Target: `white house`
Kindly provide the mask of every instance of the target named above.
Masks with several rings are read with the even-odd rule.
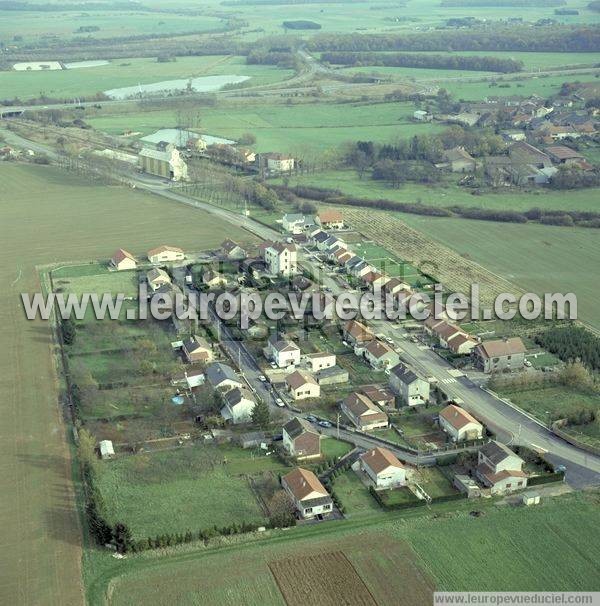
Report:
[[[285,231],[289,233],[296,234],[300,234],[303,232],[305,223],[305,217],[303,214],[293,213],[288,213],[283,215],[282,226]]]
[[[316,380],[308,373],[301,371],[295,371],[286,377],[285,382],[290,394],[294,400],[299,400],[313,398],[318,398],[320,395],[320,387]]]
[[[391,451],[386,448],[380,447],[376,447],[366,452],[360,456],[359,461],[360,468],[369,478],[376,489],[386,489],[398,487],[406,485],[406,471],[404,466]]]
[[[157,291],[161,287],[171,283],[171,278],[167,272],[159,268],[153,268],[147,272],[146,276],[148,285],[153,292]]]
[[[221,410],[221,415],[225,420],[230,421],[234,424],[245,423],[250,422],[252,418],[252,412],[256,403],[252,396],[251,392],[245,387],[235,387],[221,394],[224,404]]]
[[[397,364],[391,371],[389,378],[389,383],[391,388],[400,398],[403,403],[409,406],[413,406],[426,403],[429,399],[430,393],[430,383],[402,364]]]
[[[268,172],[277,172],[275,173],[291,172],[295,166],[295,159],[291,156],[279,153],[266,153],[261,155],[261,159]]]
[[[468,440],[480,439],[483,435],[483,425],[476,420],[472,415],[465,410],[451,403],[439,412],[439,422],[440,428],[450,436],[453,441],[458,442]]]
[[[221,245],[221,249],[223,253],[228,259],[237,260],[244,260],[247,256],[247,251],[238,244],[230,239],[226,239]]]
[[[490,488],[492,494],[500,494],[522,489],[527,486],[527,476],[522,469],[524,461],[505,445],[495,441],[491,441],[480,449],[478,455],[478,465],[476,469],[476,475],[485,486]]]
[[[297,468],[292,471],[281,478],[281,483],[283,488],[293,501],[295,507],[301,516],[306,519],[315,517],[317,515],[328,515],[333,509],[333,503],[331,498],[324,487],[313,472],[302,468]]]
[[[275,242],[266,246],[263,251],[263,257],[268,267],[269,273],[273,275],[289,276],[297,273],[297,249],[295,245],[289,243]]]
[[[148,260],[153,264],[159,264],[167,262],[173,262],[180,261],[185,259],[185,254],[181,248],[165,245],[149,250],[147,254]]]
[[[111,259],[109,264],[111,268],[119,271],[136,269],[137,265],[137,260],[132,254],[127,251],[123,249],[118,249],[115,253]]]
[[[397,352],[384,342],[377,339],[374,339],[368,342],[364,350],[364,355],[366,359],[373,368],[376,369],[390,368],[396,366],[399,362],[399,356]]]
[[[283,368],[299,364],[301,357],[301,349],[293,342],[286,339],[281,339],[278,335],[274,333],[269,338],[267,342],[266,353],[266,357],[274,362],[279,368]]]
[[[222,274],[212,269],[207,269],[209,270],[205,271],[202,277],[202,283],[209,288],[216,288],[226,286],[227,282],[226,277]]]
[[[319,352],[315,353],[312,353],[305,356],[306,361],[312,372],[317,372],[321,370],[333,367],[336,365],[336,356],[334,353],[324,352]]]
[[[241,388],[243,384],[242,381],[231,367],[225,364],[219,362],[215,362],[208,365],[205,372],[206,379],[212,388],[222,390],[231,389],[237,387]]]

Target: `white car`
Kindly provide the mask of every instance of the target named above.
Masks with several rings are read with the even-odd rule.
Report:
[[[385,340],[388,344],[393,345],[394,345],[394,343],[393,339],[389,337],[385,337]]]
[[[526,359],[524,362],[524,365],[527,367],[531,367],[532,365],[531,361],[530,361]]]
[[[278,407],[285,407],[285,405],[284,401],[280,398],[277,398],[276,397],[275,402]]]
[[[263,382],[263,383],[267,381],[267,378],[263,375],[259,375],[258,379],[262,382]]]

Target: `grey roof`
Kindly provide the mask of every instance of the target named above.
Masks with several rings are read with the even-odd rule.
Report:
[[[391,369],[391,372],[401,381],[406,384],[410,384],[419,379],[418,375],[408,368],[402,364],[399,364]]]
[[[350,259],[346,264],[347,269],[352,269],[356,266],[363,261],[360,257],[355,255],[355,256]]]
[[[235,388],[231,389],[224,394],[223,393],[223,398],[229,407],[234,407],[238,404],[244,399],[254,401],[252,395],[248,389],[244,387],[240,388]]]
[[[300,417],[294,417],[283,426],[286,432],[293,440],[302,434],[307,432],[317,434],[318,432],[304,419]]]
[[[300,502],[304,508],[309,507],[314,507],[327,504],[332,502],[332,498],[329,496],[324,497],[318,497],[311,499],[304,499],[300,501]]]
[[[140,141],[156,145],[159,141],[166,141],[180,147],[185,147],[189,139],[202,139],[207,145],[216,144],[232,144],[236,141],[198,133],[192,131],[172,128],[166,129],[160,129],[154,133],[141,138]]]
[[[491,441],[486,444],[481,448],[481,452],[495,465],[502,461],[510,456],[518,456],[505,445],[501,443],[495,441]]]
[[[160,151],[155,149],[149,148],[144,148],[139,152],[139,156],[144,157],[152,158],[157,160],[169,162],[171,161],[171,153],[167,151]]]
[[[305,220],[305,216],[303,214],[299,213],[286,213],[283,218],[287,221],[290,222],[303,221]]]
[[[278,352],[285,351],[294,351],[300,349],[295,343],[289,340],[285,339],[281,339],[277,333],[272,333],[268,339],[268,343],[274,347]]]
[[[224,363],[216,362],[209,365],[206,369],[206,376],[208,381],[213,387],[221,384],[225,380],[235,381],[241,383],[240,379],[232,368]]]
[[[319,243],[323,243],[324,242],[330,238],[329,234],[326,233],[328,232],[320,231],[313,236],[313,239]]]
[[[318,379],[325,377],[332,377],[344,375],[348,375],[348,371],[338,365],[334,365],[334,366],[320,370],[316,374]]]

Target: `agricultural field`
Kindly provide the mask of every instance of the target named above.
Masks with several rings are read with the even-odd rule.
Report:
[[[464,259],[478,264],[520,287],[536,293],[557,292],[574,292],[577,297],[579,319],[597,328],[600,324],[595,303],[596,298],[594,284],[587,269],[600,263],[600,250],[597,245],[597,235],[592,229],[556,227],[532,224],[518,225],[460,219],[428,218],[405,214],[397,214],[402,221],[443,245],[454,250]]]
[[[442,125],[416,124],[410,120],[415,107],[408,103],[385,103],[370,105],[366,103],[340,104],[318,101],[314,103],[285,105],[268,103],[228,104],[202,108],[202,130],[211,134],[236,140],[245,133],[252,132],[257,138],[255,149],[260,152],[283,150],[294,155],[310,159],[328,150],[337,154],[341,145],[349,141],[366,140],[393,141],[399,138],[405,139],[417,134],[434,133],[443,130]],[[175,126],[177,118],[175,111],[162,110],[149,112],[139,112],[134,115],[107,115],[86,119],[93,128],[112,134],[119,134],[126,130],[140,131],[144,136],[162,127]]]
[[[528,191],[513,189],[498,192],[484,191],[474,196],[471,189],[457,185],[458,177],[448,176],[447,181],[438,186],[413,183],[405,183],[399,188],[392,187],[380,181],[373,180],[366,176],[361,179],[354,170],[328,170],[314,174],[295,176],[289,179],[290,185],[308,185],[339,190],[348,195],[370,199],[386,199],[394,201],[413,203],[419,201],[430,206],[446,207],[457,205],[490,209],[523,211],[538,207],[550,210],[572,210],[593,211],[597,210],[596,198],[600,195],[600,190],[595,188],[570,190],[567,197],[563,191],[555,191],[548,189],[533,189]]]
[[[21,292],[36,292],[40,289],[39,276],[36,266],[73,260],[106,259],[119,247],[125,246],[137,254],[165,241],[189,248],[217,246],[225,232],[236,239],[252,241],[250,234],[223,224],[220,220],[187,207],[163,202],[157,198],[120,187],[104,187],[54,168],[1,163],[0,168],[0,222],[11,227],[2,234],[7,251],[0,262],[0,270],[7,279],[0,298],[0,317],[3,327],[3,341],[7,354],[0,364],[3,380],[0,386],[0,411],[3,420],[0,435],[4,446],[0,491],[0,519],[3,525],[0,583],[0,602],[75,605],[83,602],[83,590],[80,583],[81,535],[71,474],[71,456],[59,406],[60,383],[51,356],[53,346],[49,325],[41,321],[30,322],[25,319],[19,297]]]
[[[215,525],[222,527],[245,522],[261,524],[266,520],[244,474],[257,474],[267,471],[285,471],[285,467],[276,459],[235,447],[192,446],[151,454],[138,454],[100,463],[97,476],[97,487],[104,501],[104,514],[110,523],[122,522],[127,524],[136,539],[168,533],[181,533],[211,528]]]
[[[278,68],[274,66],[247,65],[244,57],[217,55],[200,57],[177,57],[176,61],[160,63],[156,58],[137,58],[113,59],[106,65],[84,68],[49,71],[0,71],[0,86],[1,96],[26,100],[43,95],[59,99],[91,96],[104,91],[117,88],[149,84],[169,80],[207,76],[228,75],[249,76],[246,86],[270,84],[293,76],[293,71]]]
[[[476,503],[481,515],[476,518],[469,515],[474,503],[435,504],[433,513],[421,508],[318,527],[300,527],[285,533],[285,539],[278,534],[245,544],[224,544],[212,550],[175,550],[165,556],[149,555],[134,557],[117,565],[107,553],[86,559],[90,604],[102,604],[110,580],[110,606],[129,606],[151,598],[158,589],[168,590],[172,602],[193,603],[201,586],[204,603],[219,603],[233,599],[273,606],[286,604],[270,569],[270,564],[294,557],[312,556],[333,551],[341,551],[379,604],[396,603],[415,605],[424,603],[434,589],[450,591],[481,590],[526,591],[597,590],[599,586],[600,530],[599,495],[591,492],[543,500],[542,506],[528,509],[510,507],[487,502]],[[590,545],[584,554],[577,546],[582,544]]]

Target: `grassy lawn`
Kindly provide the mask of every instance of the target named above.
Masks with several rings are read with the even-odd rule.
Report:
[[[538,188],[530,191],[511,189],[499,192],[484,192],[480,195],[472,195],[472,190],[457,185],[458,180],[450,175],[443,184],[435,186],[413,183],[404,184],[399,189],[393,188],[382,182],[371,180],[367,174],[361,180],[354,170],[330,170],[315,174],[298,176],[290,179],[290,184],[311,184],[324,188],[339,189],[345,194],[372,199],[382,198],[400,202],[415,202],[420,201],[424,204],[433,206],[448,207],[453,205],[522,211],[537,207],[548,209],[585,210],[598,210],[595,201],[599,193],[597,189],[584,189],[569,191],[568,197],[562,192]],[[437,224],[431,217],[425,219]]]
[[[354,448],[350,443],[326,436],[321,439],[321,448],[322,456],[327,459],[334,458],[338,458],[344,456],[348,452]]]
[[[442,472],[438,467],[424,467],[419,470],[419,475],[420,477],[419,484],[431,498],[436,498],[444,496],[453,495],[458,493],[446,476]]]
[[[139,283],[137,271],[119,271],[121,272],[104,273],[97,275],[93,275],[55,279],[54,282],[55,288],[60,289],[66,293],[72,293],[79,295],[86,293],[110,293],[114,295],[118,294],[122,294],[126,297],[137,297]]]
[[[407,487],[403,487],[390,490],[379,491],[379,494],[385,504],[391,507],[395,505],[417,503],[419,500],[411,490]]]
[[[349,470],[335,479],[333,488],[341,503],[345,509],[345,513],[353,517],[357,515],[366,515],[381,512],[381,508],[375,500],[370,494],[367,488],[361,481],[354,471]]]
[[[537,353],[526,356],[531,363],[533,368],[539,369],[545,367],[552,367],[560,364],[561,362],[559,358],[552,354],[547,352],[543,352],[541,353]]]
[[[167,532],[184,532],[188,529],[198,529],[244,522],[262,522],[264,517],[245,479],[239,475],[245,470],[259,472],[271,467],[270,460],[266,467],[261,461],[255,468],[252,464],[251,452],[239,450],[241,454],[234,456],[234,465],[230,467],[231,449],[198,446],[147,455],[136,455],[101,463],[98,481],[98,486],[105,503],[105,514],[112,523],[119,521],[128,524],[135,537],[155,536]]]

